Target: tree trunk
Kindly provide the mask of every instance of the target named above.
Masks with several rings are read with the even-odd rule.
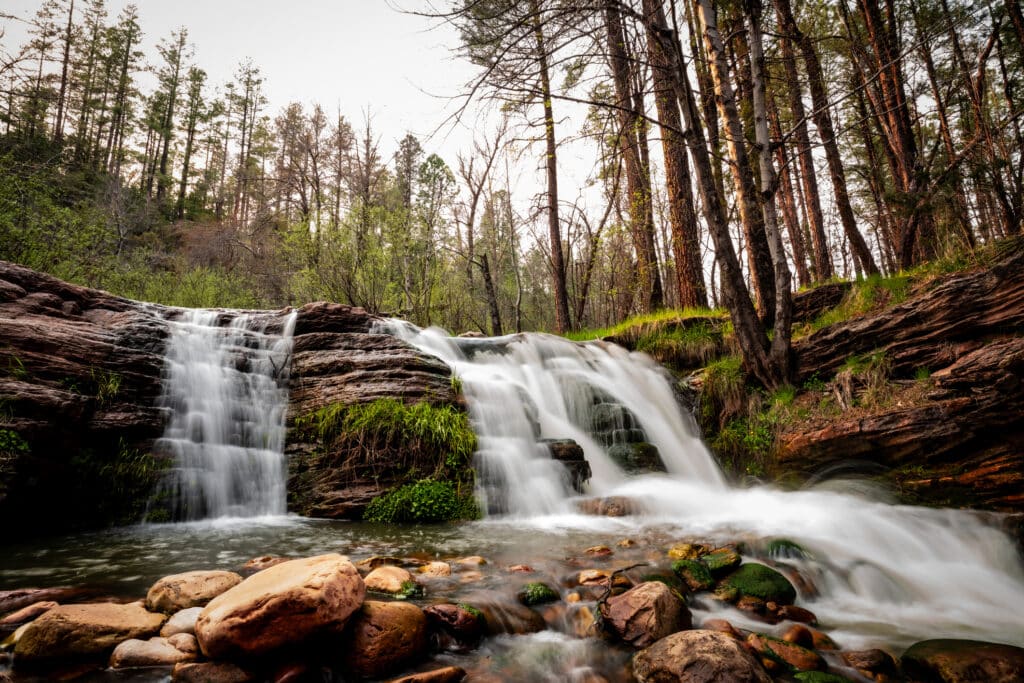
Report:
[[[70,55],[71,51],[74,7],[74,0],[70,0],[64,41],[60,87],[58,95],[56,119],[54,133],[55,140],[58,144],[63,141],[65,112],[67,105],[68,75],[70,63]]]

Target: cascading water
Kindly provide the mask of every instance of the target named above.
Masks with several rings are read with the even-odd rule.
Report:
[[[965,637],[1024,645],[1019,616],[1024,613],[1024,570],[1011,540],[981,513],[886,504],[834,486],[791,492],[768,487],[740,488],[730,487],[696,434],[691,419],[680,410],[664,371],[646,356],[603,343],[578,344],[546,335],[516,335],[493,339],[453,338],[438,330],[422,330],[401,321],[390,321],[385,330],[448,362],[462,381],[474,428],[479,437],[478,474],[483,481],[498,482],[506,514],[487,523],[537,526],[549,530],[576,528],[638,530],[636,525],[670,529],[680,536],[728,541],[745,540],[754,546],[782,537],[796,542],[807,552],[778,560],[813,580],[818,593],[801,597],[848,647],[876,645],[881,640],[904,644],[926,637]],[[642,505],[644,516],[630,520],[587,517],[573,512],[571,491],[559,464],[551,461],[540,438],[572,438],[582,446],[594,472],[590,494],[626,496]],[[631,428],[656,447],[669,475],[628,476],[610,459],[619,431],[629,436]],[[627,418],[612,426],[613,438],[601,440],[593,436],[607,416],[610,405]],[[728,617],[739,625],[758,626],[735,610]]]
[[[173,457],[174,466],[164,486],[170,515],[174,520],[282,515],[286,512],[285,420],[288,396],[287,383],[296,313],[281,315],[208,310],[188,310],[172,322],[167,352],[164,389],[159,405],[171,411],[171,418],[157,448]]]

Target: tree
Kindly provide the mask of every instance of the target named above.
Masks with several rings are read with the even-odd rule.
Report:
[[[187,80],[188,84],[186,99],[185,127],[186,139],[182,163],[181,176],[175,213],[180,220],[185,214],[185,201],[190,175],[192,156],[195,144],[198,126],[205,115],[202,91],[207,75],[202,69],[191,67],[188,72]]]

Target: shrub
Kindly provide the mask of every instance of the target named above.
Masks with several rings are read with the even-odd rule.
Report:
[[[387,523],[435,523],[479,518],[480,512],[473,495],[462,495],[451,482],[423,479],[413,483],[402,486],[373,499],[364,512],[364,519],[368,521]]]

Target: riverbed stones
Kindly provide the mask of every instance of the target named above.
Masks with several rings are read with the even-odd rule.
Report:
[[[166,619],[165,615],[149,612],[141,602],[126,604],[102,603],[63,605],[53,608],[27,626],[18,641],[14,651],[19,662],[27,662],[108,655],[120,642],[134,638],[146,638],[156,635]]]
[[[210,658],[230,658],[262,655],[285,646],[298,644],[317,634],[341,632],[351,616],[361,605],[365,596],[365,586],[356,569],[348,559],[338,554],[328,554],[285,562],[253,575],[211,601],[199,616],[196,626],[196,633],[203,653]]]
[[[400,567],[389,565],[385,565],[373,569],[364,579],[367,591],[396,595],[406,593],[411,584],[415,583],[411,573]]]
[[[347,668],[358,676],[379,678],[399,671],[407,665],[416,661],[427,652],[427,620],[423,610],[413,604],[405,602],[386,602],[367,600],[354,615],[345,635],[345,663]]]
[[[149,610],[171,614],[188,608],[204,606],[214,598],[240,583],[243,577],[233,572],[232,571],[193,571],[167,576],[159,580],[149,589],[146,599],[146,605]]]
[[[418,568],[417,572],[422,575],[433,578],[451,576],[452,572],[451,565],[446,562],[438,561],[430,561]]]
[[[978,641],[954,639],[933,639],[919,642],[911,646],[903,655],[901,662],[905,673],[914,680],[923,683],[966,683],[983,680],[987,683],[1019,683],[1024,680],[1024,648],[1001,644]]]
[[[155,637],[148,640],[132,639],[120,643],[114,650],[110,659],[109,666],[114,669],[139,667],[172,666],[180,662],[188,662],[197,660],[198,650],[194,637],[187,634],[179,634],[173,641],[167,638]]]
[[[192,607],[174,613],[162,627],[160,632],[160,636],[165,637],[169,637],[182,633],[195,634],[195,627],[199,616],[204,609],[201,607]]]
[[[643,582],[620,595],[609,598],[599,606],[605,628],[622,640],[638,648],[643,648],[668,635],[690,627],[692,620],[690,612],[684,602],[667,586],[659,581]]]
[[[745,649],[744,645],[728,635],[719,632],[706,630],[690,630],[669,635],[636,654],[633,659],[633,673],[639,683],[772,683],[770,679],[758,661]]]
[[[715,581],[706,565],[698,560],[690,559],[678,559],[672,565],[672,570],[686,585],[690,591],[695,592],[709,590],[714,587]]]

